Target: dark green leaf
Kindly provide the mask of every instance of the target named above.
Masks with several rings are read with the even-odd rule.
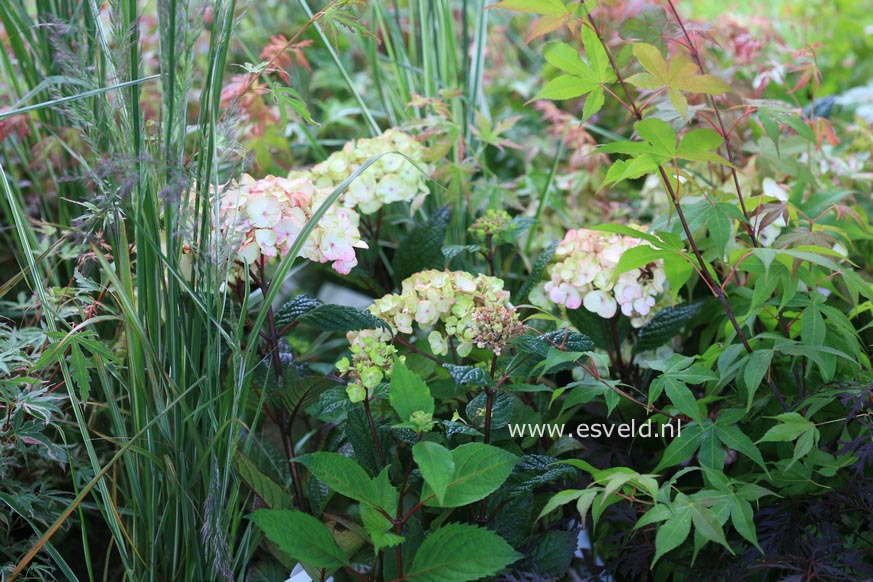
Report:
[[[688,321],[694,317],[703,303],[695,302],[666,308],[659,311],[653,317],[638,333],[634,347],[636,353],[657,348],[670,342],[674,336],[681,332]]]
[[[507,425],[512,417],[515,400],[509,393],[502,391],[498,391],[493,397],[490,426],[491,430],[496,430]],[[467,418],[473,426],[481,430],[484,426],[487,395],[483,390],[467,404],[466,409]]]
[[[322,305],[310,310],[298,318],[300,322],[314,327],[322,331],[337,332],[342,332],[389,327],[386,323],[366,310],[359,310],[347,305]]]
[[[481,249],[480,245],[451,245],[442,247],[441,251],[445,259],[446,265],[450,264],[454,258],[461,254],[468,252],[473,253],[477,252]]]
[[[298,295],[287,302],[275,312],[274,319],[276,326],[280,329],[297,319],[308,312],[322,305],[321,301],[307,295]]]
[[[515,303],[519,304],[527,299],[528,294],[533,287],[538,284],[543,273],[553,257],[559,242],[551,242],[542,252],[537,259],[532,268],[530,274],[523,285],[518,291],[515,298]]]
[[[253,461],[238,450],[234,457],[233,466],[239,476],[264,502],[270,509],[289,509],[291,505],[291,496],[284,488],[259,470]]]
[[[473,366],[463,366],[448,364],[444,364],[444,367],[449,373],[456,383],[461,386],[476,387],[481,387],[490,386],[490,381],[486,373],[483,369]]]
[[[516,338],[516,345],[521,351],[536,355],[543,359],[547,358],[550,347],[569,352],[586,352],[592,350],[594,345],[588,337],[578,332],[567,329],[559,329],[536,336],[526,335]]]
[[[289,556],[309,566],[317,568],[335,568],[349,564],[349,560],[343,551],[339,548],[327,526],[311,515],[296,510],[273,510],[261,509],[252,513],[252,519],[271,541],[278,545],[279,549]]]
[[[448,207],[446,206],[433,213],[427,222],[415,226],[400,243],[394,257],[393,264],[395,282],[399,284],[403,280],[415,273],[428,269],[441,269],[445,260],[442,251],[450,215]]]
[[[564,575],[568,570],[575,553],[578,542],[578,534],[574,531],[565,531],[551,530],[540,536],[539,541],[530,556],[536,569],[540,574],[550,577]]]

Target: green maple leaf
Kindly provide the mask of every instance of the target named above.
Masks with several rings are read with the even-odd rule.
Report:
[[[544,99],[565,100],[587,95],[583,110],[582,122],[587,120],[601,109],[605,100],[605,86],[616,80],[615,73],[611,67],[604,47],[595,32],[583,26],[582,39],[586,52],[587,62],[582,59],[575,48],[563,42],[551,42],[544,47],[544,56],[547,62],[564,73],[547,83],[533,100]]]
[[[674,56],[668,64],[657,47],[644,43],[635,43],[633,47],[634,55],[646,72],[633,75],[626,80],[630,83],[644,90],[658,90],[666,88],[671,102],[683,118],[687,118],[688,104],[684,93],[703,93],[711,95],[719,95],[729,91],[731,87],[723,81],[711,75],[699,74],[697,66],[682,55]]]
[[[658,167],[680,160],[717,163],[731,167],[729,162],[714,152],[723,142],[722,137],[712,129],[701,128],[690,131],[677,143],[677,135],[669,124],[657,118],[650,118],[638,122],[634,125],[637,135],[644,141],[622,141],[599,146],[600,151],[606,153],[618,153],[632,156],[627,160],[620,160],[613,163],[606,175],[604,184],[618,183],[624,180],[638,178],[645,174],[657,171]]]

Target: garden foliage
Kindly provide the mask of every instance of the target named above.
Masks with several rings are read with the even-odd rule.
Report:
[[[0,580],[283,580],[296,566],[304,579],[430,582],[553,580],[865,579],[873,576],[873,366],[871,360],[870,122],[837,95],[853,78],[830,81],[824,46],[794,47],[767,18],[692,21],[669,0],[634,3],[554,0],[330,2],[321,8],[175,0],[3,3],[0,121],[3,232],[0,345]],[[576,426],[631,424],[653,426],[656,436],[575,438]],[[849,59],[871,57],[870,48],[837,43]]]

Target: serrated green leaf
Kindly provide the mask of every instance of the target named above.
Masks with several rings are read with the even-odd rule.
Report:
[[[447,486],[443,501],[439,502],[429,485],[425,484],[422,493],[422,499],[432,498],[425,505],[441,507],[458,507],[478,501],[497,490],[507,478],[518,460],[515,455],[493,446],[475,442],[462,445],[452,450],[452,456],[455,468],[451,481]]]
[[[371,505],[363,502],[360,507],[361,517],[363,524],[369,535],[375,549],[376,553],[385,548],[396,546],[404,541],[403,537],[390,532],[393,525],[381,512]]]
[[[583,308],[573,310],[567,309],[565,312],[568,321],[580,332],[590,339],[597,348],[605,350],[609,347],[611,347],[609,331],[607,321],[595,314]]]
[[[700,449],[698,453],[698,459],[702,467],[710,468],[719,471],[723,470],[724,466],[724,450],[714,428],[710,425],[704,432],[701,438]]]
[[[584,527],[587,515],[596,498],[601,491],[598,489],[586,489],[584,493],[578,498],[576,508]]]
[[[634,127],[638,135],[649,143],[652,147],[650,152],[657,155],[663,156],[667,159],[671,159],[677,155],[676,134],[670,125],[661,119],[653,118],[649,118],[635,123]]]
[[[80,398],[83,403],[88,401],[90,394],[90,358],[86,358],[78,343],[74,341],[70,344],[71,352],[72,375],[79,389],[79,394]]]
[[[455,383],[461,386],[478,387],[490,386],[490,381],[486,372],[481,368],[474,366],[464,366],[448,364],[442,365],[449,373]]]
[[[565,490],[557,493],[551,497],[541,511],[537,519],[541,519],[543,516],[547,515],[559,507],[575,501],[585,494],[586,492],[591,490],[581,489],[583,490]],[[593,491],[594,495],[598,492]]]
[[[576,531],[551,530],[543,534],[530,554],[531,559],[537,572],[548,577],[559,576],[567,573],[574,556],[578,542],[578,535]]]
[[[642,6],[637,16],[624,20],[619,28],[622,39],[640,41],[653,45],[660,50],[666,50],[666,42],[663,37],[664,31],[668,30],[671,25],[663,8],[657,5],[647,4]]]
[[[390,385],[390,391],[389,402],[403,422],[408,421],[413,413],[421,411],[427,414],[433,414],[435,405],[429,388],[426,383],[414,373],[408,369],[404,363],[397,360],[394,365]]]
[[[716,425],[716,430],[719,438],[724,445],[751,459],[769,475],[762,455],[750,438],[735,425],[726,426]]]
[[[699,425],[695,424],[683,427],[679,435],[669,444],[657,466],[655,467],[654,472],[657,473],[667,468],[677,465],[695,453],[698,449],[700,444],[699,437],[702,431]]]
[[[494,430],[505,427],[508,424],[512,417],[515,400],[510,394],[504,391],[497,391],[493,397],[490,428]],[[487,396],[484,391],[476,395],[467,405],[465,411],[471,424],[480,430],[484,428]]]
[[[616,160],[610,167],[604,179],[604,185],[617,184],[625,180],[632,180],[657,171],[658,167],[658,163],[645,154],[638,157],[627,160]]]
[[[655,544],[656,552],[651,564],[655,565],[660,557],[678,547],[684,542],[690,533],[692,517],[690,511],[685,511],[675,515],[662,524],[658,529],[655,540]]]
[[[731,519],[734,527],[741,536],[751,543],[763,554],[763,551],[758,543],[754,521],[754,513],[750,503],[747,501],[739,499],[735,499],[731,507]]]
[[[706,540],[715,542],[727,548],[730,553],[734,554],[733,550],[728,544],[721,525],[716,517],[711,510],[701,505],[695,503],[690,505],[692,521],[696,531],[702,535]]]
[[[321,301],[307,295],[299,295],[294,297],[280,307],[274,314],[274,320],[276,327],[281,328],[289,324],[308,312],[322,305]]]
[[[615,72],[610,63],[604,47],[597,34],[590,27],[582,26],[581,35],[586,54],[590,67],[593,71],[595,81],[601,85],[612,82],[616,80]]]
[[[291,497],[284,488],[259,470],[253,461],[238,450],[233,459],[233,466],[239,476],[264,502],[270,509],[291,509]]]
[[[594,73],[591,67],[582,60],[577,50],[566,43],[557,41],[553,41],[546,44],[543,49],[543,56],[548,63],[562,71],[580,77],[593,77]]]
[[[303,464],[320,481],[333,490],[345,496],[358,501],[371,501],[374,497],[374,489],[371,479],[357,461],[336,453],[328,452],[317,452],[296,457],[294,461]]]
[[[515,298],[515,303],[520,304],[526,299],[530,291],[539,281],[546,268],[553,258],[555,250],[558,246],[558,242],[553,242],[544,248],[542,252],[538,257],[533,266],[530,274],[518,292]]]
[[[573,75],[567,74],[561,74],[547,83],[533,99],[534,100],[550,99],[551,100],[565,100],[579,97],[593,90],[597,85],[591,81],[587,81]]]
[[[826,334],[826,329],[825,322],[820,309],[817,303],[811,303],[804,311],[801,317],[801,335],[804,341],[807,345],[818,346],[824,345]]]
[[[669,342],[682,331],[687,322],[695,316],[701,307],[701,302],[681,304],[673,307],[668,307],[657,312],[649,322],[639,330],[633,349],[636,353],[657,348]]]
[[[791,442],[802,434],[815,428],[815,424],[797,413],[791,412],[782,414],[776,417],[781,423],[770,428],[757,442]]]
[[[645,266],[663,257],[666,251],[655,249],[647,244],[643,244],[627,250],[622,254],[617,265],[616,265],[614,273],[616,277],[628,271]]]
[[[634,526],[634,530],[635,530],[650,524],[665,521],[671,518],[673,514],[669,506],[665,504],[657,504],[645,513],[637,522]]]
[[[411,567],[403,579],[409,582],[466,582],[493,575],[521,557],[507,542],[493,532],[473,525],[463,524],[449,524],[431,533],[417,550]]]
[[[328,304],[319,306],[310,310],[298,318],[300,322],[316,328],[322,331],[337,332],[342,332],[389,327],[384,321],[367,311],[353,308],[349,306]]]
[[[757,390],[768,371],[773,355],[773,349],[758,349],[747,358],[743,374],[743,377],[747,392],[747,410],[749,410],[754,400],[754,396]]]
[[[327,526],[311,515],[295,510],[286,510],[262,509],[254,512],[251,518],[270,540],[276,544],[282,552],[306,565],[317,568],[335,568],[349,565],[349,559],[337,544]],[[306,536],[300,533],[306,531]]]
[[[695,129],[685,134],[681,140],[678,150],[679,158],[686,154],[693,154],[716,149],[724,142],[723,137],[717,132],[711,129],[705,128],[700,129]]]
[[[690,389],[680,380],[674,378],[670,378],[665,383],[665,389],[668,397],[678,410],[702,424],[703,418],[695,398]]]
[[[658,48],[652,45],[644,43],[633,43],[633,53],[640,64],[653,78],[651,81],[644,77],[639,77],[635,83],[631,83],[641,88],[649,90],[658,88],[669,83],[668,65],[666,61]],[[636,84],[641,82],[645,84]],[[628,82],[631,82],[629,77]]]
[[[437,497],[438,503],[443,503],[446,490],[455,472],[455,465],[451,451],[434,442],[423,441],[416,444],[412,451],[414,460],[418,466],[423,478]]]
[[[285,118],[284,106],[290,107],[306,124],[313,125],[318,125],[312,118],[306,103],[300,94],[295,89],[285,86],[271,86],[270,90],[275,100],[280,107],[282,117]]]
[[[528,335],[521,336],[516,339],[515,345],[523,352],[536,355],[543,359],[547,358],[550,347],[563,351],[572,352],[586,352],[592,350],[594,346],[590,339],[581,333],[566,329],[558,329],[538,336]]]
[[[464,253],[473,253],[477,252],[481,249],[481,245],[450,245],[442,247],[441,251],[446,260],[446,265],[450,264],[454,258]]]
[[[583,113],[581,121],[583,122],[587,121],[601,110],[605,102],[605,92],[599,88],[595,88],[588,95],[583,106]]]

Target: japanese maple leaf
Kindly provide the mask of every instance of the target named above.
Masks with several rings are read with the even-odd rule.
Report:
[[[265,46],[260,55],[261,60],[270,63],[276,67],[276,71],[288,85],[290,81],[287,71],[294,67],[295,63],[308,71],[312,71],[310,65],[304,54],[302,49],[312,44],[313,40],[308,40],[292,43],[282,35],[279,35],[270,37],[270,42]]]
[[[644,43],[635,43],[633,47],[634,55],[646,72],[633,75],[626,81],[644,90],[656,90],[667,89],[670,101],[683,118],[687,118],[688,104],[684,93],[703,93],[711,95],[719,95],[729,91],[731,87],[723,81],[711,75],[699,73],[698,67],[682,55],[674,56],[668,64],[657,47]]]

